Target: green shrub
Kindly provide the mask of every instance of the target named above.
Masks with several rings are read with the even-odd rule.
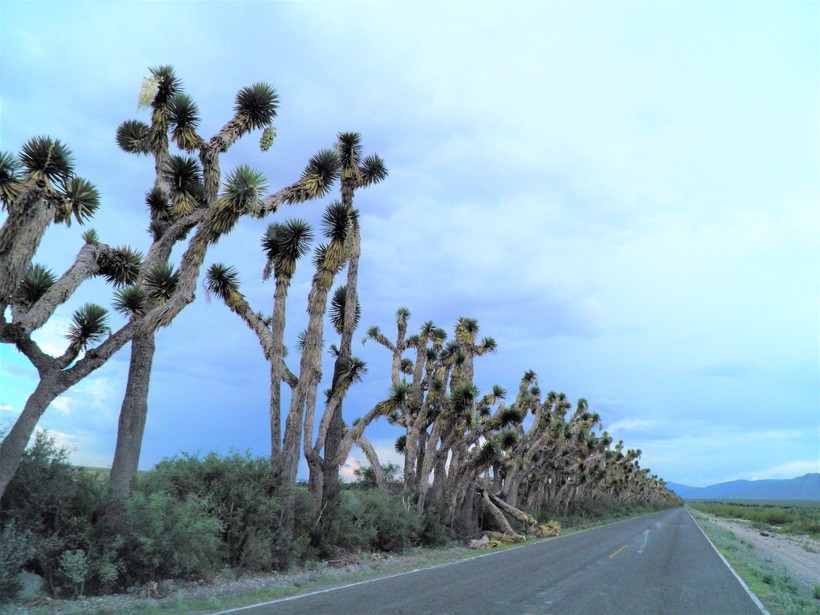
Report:
[[[165,493],[137,493],[121,501],[113,500],[105,483],[69,465],[64,451],[45,433],[39,433],[21,461],[20,467],[0,502],[0,526],[3,530],[0,546],[0,592],[7,600],[16,590],[16,576],[22,568],[44,577],[51,592],[56,595],[75,595],[120,589],[137,583],[164,578],[206,576],[224,565],[220,541],[221,524],[210,514],[209,503],[196,495],[178,500]]]
[[[0,525],[14,524],[17,530],[28,535],[29,550],[23,567],[44,577],[52,591],[73,590],[74,586],[60,570],[60,556],[68,550],[82,549],[88,553],[94,525],[104,507],[101,501],[102,491],[98,483],[67,463],[66,450],[58,448],[47,432],[38,432],[31,446],[25,452],[18,469],[0,502]]]
[[[459,536],[452,527],[443,521],[445,516],[440,508],[434,505],[426,506],[422,519],[422,528],[420,534],[420,544],[427,547],[444,546],[456,540]]]
[[[0,534],[0,604],[14,598],[20,588],[18,577],[25,563],[30,559],[34,550],[32,545],[30,531],[21,532],[17,530],[14,520],[4,526]]]
[[[66,551],[59,557],[60,570],[74,586],[74,596],[82,596],[84,591],[84,587],[89,578],[90,572],[90,568],[88,560],[85,553],[82,549],[71,551]]]
[[[401,498],[374,490],[347,490],[340,493],[340,497],[333,506],[329,505],[323,513],[323,521],[319,541],[324,552],[333,555],[336,550],[353,551],[360,550],[394,552],[419,544],[423,525],[422,519],[412,510],[407,508]]]
[[[162,491],[147,495],[137,492],[122,502],[122,509],[107,529],[113,549],[108,552],[108,563],[118,560],[132,583],[141,583],[168,578],[197,578],[210,575],[221,567],[219,535],[222,529],[221,522],[209,514],[209,502],[196,495],[190,495],[180,502]]]
[[[211,453],[202,458],[185,453],[179,456],[164,460],[151,471],[140,476],[139,489],[146,492],[165,491],[178,500],[193,495],[207,500],[210,512],[222,525],[221,537],[224,561],[228,566],[257,571],[286,568],[309,555],[307,536],[300,541],[287,532],[283,523],[285,501],[293,505],[297,537],[304,530],[298,523],[312,515],[307,510],[312,504],[303,489],[294,489],[286,493],[274,493],[271,480],[272,472],[270,460],[237,453],[224,457]]]

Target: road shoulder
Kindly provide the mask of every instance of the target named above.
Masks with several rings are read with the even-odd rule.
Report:
[[[802,570],[799,581],[783,555],[778,553],[778,545],[784,544],[776,538],[767,544],[764,539],[773,537],[762,537],[758,532],[742,527],[736,522],[719,519],[695,510],[689,510],[693,517],[716,549],[748,589],[772,615],[820,615],[820,601],[814,597],[814,584],[820,584],[815,567],[813,571]],[[810,583],[813,573],[814,583]]]

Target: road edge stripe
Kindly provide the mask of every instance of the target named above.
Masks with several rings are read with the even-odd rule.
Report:
[[[706,539],[715,552],[734,576],[755,604],[760,610],[763,615],[771,615],[764,606],[757,596],[753,593],[742,579],[733,568],[725,557],[717,548],[691,513],[688,507],[685,508],[690,517]]]
[[[348,588],[416,573],[459,564],[490,556],[503,554],[517,549],[531,547],[540,544],[611,526],[661,512],[666,512],[673,509],[665,509],[663,510],[650,512],[575,532],[561,536],[542,539],[530,544],[519,545],[499,551],[494,551],[459,560],[426,567],[352,583],[271,600],[250,605],[214,612],[209,615],[227,615],[231,613],[236,613],[254,608],[267,606]],[[769,615],[764,609],[764,615]]]

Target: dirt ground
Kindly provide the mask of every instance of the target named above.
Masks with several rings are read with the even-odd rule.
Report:
[[[775,564],[784,567],[793,580],[812,592],[814,585],[820,585],[820,540],[808,537],[770,532],[766,532],[768,536],[762,535],[761,531],[751,526],[747,521],[722,519],[709,515],[710,521],[719,526],[732,532],[740,539],[752,544],[758,552]]]

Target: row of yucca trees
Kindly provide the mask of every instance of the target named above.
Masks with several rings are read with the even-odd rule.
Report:
[[[397,311],[397,334],[393,342],[374,327],[365,336],[389,349],[392,365],[390,394],[348,428],[341,416],[347,391],[366,374],[366,364],[352,354],[352,340],[359,322],[358,275],[361,246],[360,216],[353,202],[357,191],[384,180],[388,171],[378,155],[365,156],[358,133],[339,133],[333,148],[317,152],[296,181],[271,193],[262,173],[243,164],[222,175],[220,160],[242,136],[262,129],[261,148],[270,148],[278,103],[276,92],[267,84],[256,84],[238,91],[233,115],[210,140],[199,135],[199,111],[170,66],[152,68],[140,98],[150,110],[150,121],[127,120],[118,127],[116,138],[121,150],[153,159],[154,180],[145,193],[151,242],[144,256],[129,247],[110,247],[90,230],[72,265],[59,277],[32,260],[49,224],[87,221],[101,204],[99,195],[91,183],[76,176],[68,147],[44,136],[27,142],[18,156],[3,153],[0,159],[0,198],[7,213],[0,235],[0,342],[14,344],[39,372],[39,382],[18,419],[0,445],[0,498],[13,475],[38,421],[53,400],[104,364],[115,352],[130,342],[130,363],[110,480],[112,491],[118,498],[128,494],[137,470],[148,409],[148,397],[157,330],[168,325],[191,301],[209,247],[232,230],[242,216],[266,217],[283,204],[295,204],[328,195],[338,181],[339,198],[326,207],[321,223],[323,241],[314,246],[316,232],[301,218],[270,223],[260,243],[266,257],[263,278],[273,278],[272,310],[265,314],[252,308],[240,289],[238,272],[229,264],[213,264],[206,272],[205,285],[255,333],[270,370],[269,416],[272,481],[276,487],[294,487],[301,457],[308,461],[310,490],[320,511],[338,487],[338,472],[355,444],[366,454],[381,484],[384,472],[364,430],[380,416],[405,430],[395,447],[405,455],[403,485],[405,500],[421,514],[433,507],[451,522],[490,517],[502,532],[516,534],[507,518],[532,531],[535,522],[522,508],[566,510],[576,501],[636,501],[658,504],[672,501],[662,482],[638,466],[638,452],[612,448],[609,436],[594,433],[601,420],[580,400],[574,412],[562,394],[541,395],[534,372],[526,373],[514,398],[497,386],[482,396],[474,384],[474,359],[497,349],[492,338],[478,339],[478,322],[461,317],[449,342],[446,331],[427,321],[415,335],[408,335],[409,310]],[[112,304],[128,321],[111,333],[105,308],[88,303],[74,314],[67,351],[59,357],[48,356],[31,337],[88,278],[101,275],[116,287]],[[300,339],[298,370],[288,367],[284,342],[288,292],[298,264],[312,250],[312,275],[307,302],[308,324]],[[329,389],[319,394],[327,319],[338,337],[330,347],[335,356]],[[183,251],[177,267],[169,261],[173,249],[181,243]]]
[[[485,516],[504,534],[520,536],[510,523],[514,519],[521,531],[538,534],[542,529],[524,509],[563,516],[578,508],[627,503],[655,506],[676,505],[679,501],[660,478],[639,467],[640,450],[624,450],[622,441],[612,447],[612,438],[602,430],[600,415],[591,411],[583,398],[573,407],[563,393],[541,392],[535,371],[525,372],[513,396],[497,384],[483,395],[474,383],[474,359],[496,351],[496,341],[490,337],[479,338],[479,325],[475,319],[459,317],[450,340],[446,331],[430,321],[423,323],[416,334],[408,335],[409,310],[401,307],[396,313],[396,336],[391,340],[377,327],[368,328],[364,341],[372,340],[389,350],[392,366],[392,393],[357,422],[344,442],[343,456],[371,422],[382,416],[403,430],[394,447],[404,455],[403,485],[408,499],[420,514],[432,506],[446,521],[475,526]],[[374,466],[377,482],[384,472]],[[379,460],[369,459],[376,467]]]
[[[272,124],[278,110],[278,97],[273,87],[261,82],[238,91],[232,117],[208,140],[199,134],[199,110],[170,66],[153,67],[140,92],[140,104],[150,108],[150,121],[127,120],[117,128],[116,141],[123,151],[153,158],[155,176],[144,197],[150,216],[149,232],[152,242],[144,255],[128,247],[110,247],[92,230],[84,234],[85,243],[68,269],[59,277],[32,260],[50,223],[86,222],[102,204],[94,185],[76,175],[71,150],[58,140],[39,136],[26,143],[19,154],[0,153],[0,199],[6,214],[0,234],[0,343],[13,344],[35,367],[40,379],[18,418],[0,444],[0,498],[15,473],[31,435],[44,412],[57,397],[99,368],[116,352],[130,342],[130,363],[126,389],[120,413],[117,442],[110,480],[115,495],[127,495],[138,466],[147,411],[147,402],[158,328],[169,325],[192,299],[208,248],[232,230],[242,216],[265,217],[283,204],[296,204],[327,195],[341,174],[344,139],[340,138],[336,148],[321,150],[309,160],[299,178],[272,193],[262,173],[244,164],[223,175],[219,161],[242,136],[263,129],[260,145],[265,149],[272,143]],[[100,275],[117,287],[112,305],[127,317],[127,323],[111,332],[106,308],[88,303],[74,313],[67,350],[59,357],[50,356],[31,338],[87,279]],[[177,267],[169,261],[173,248],[182,243],[183,254]],[[373,170],[373,182],[385,175],[383,167]],[[378,158],[364,162],[380,164]]]

